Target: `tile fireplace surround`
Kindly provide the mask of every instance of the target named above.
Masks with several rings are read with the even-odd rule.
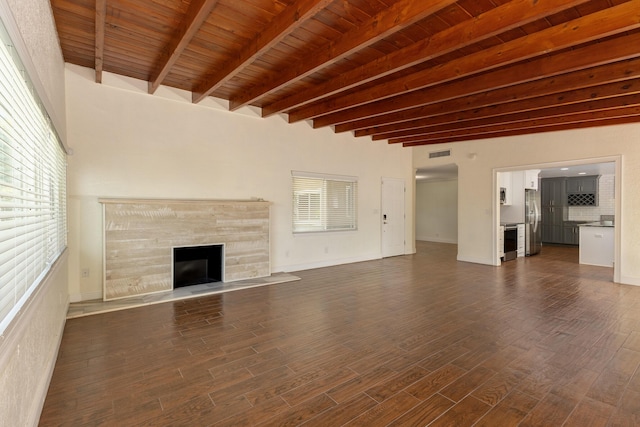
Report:
[[[104,258],[104,282],[103,300],[110,300],[173,290],[172,267],[172,251],[173,247],[224,244],[223,283],[270,276],[269,233],[270,203],[265,201],[205,200],[102,199],[98,200],[103,204]]]

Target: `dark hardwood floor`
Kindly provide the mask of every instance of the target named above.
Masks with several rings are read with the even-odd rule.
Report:
[[[545,246],[540,256],[518,259],[495,267],[456,262],[456,245],[418,242],[418,254],[299,272],[300,281],[68,320],[40,425],[183,426],[471,426],[631,426],[640,424],[640,287],[612,284],[612,269],[579,265],[577,248]]]

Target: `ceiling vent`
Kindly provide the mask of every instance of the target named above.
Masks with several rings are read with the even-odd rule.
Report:
[[[429,158],[434,158],[450,156],[451,154],[451,150],[444,150],[442,151],[434,152],[430,152],[429,154]]]

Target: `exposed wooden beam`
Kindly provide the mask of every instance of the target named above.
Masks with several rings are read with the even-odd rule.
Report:
[[[510,130],[497,131],[489,133],[483,133],[475,135],[468,135],[452,137],[445,137],[438,139],[434,139],[418,140],[401,144],[405,147],[440,144],[485,139],[540,133],[555,131],[580,129],[587,128],[640,122],[640,111],[636,114],[631,114],[619,117],[611,118],[595,119],[587,121],[580,121],[565,123],[559,123],[551,125]]]
[[[321,68],[339,61],[354,51],[373,44],[385,37],[427,17],[449,5],[453,4],[456,0],[400,0],[382,12],[374,16],[359,26],[344,34],[337,40],[328,42],[321,48],[313,52],[272,79],[240,94],[230,99],[230,108],[234,110],[242,106],[247,105],[264,96],[287,85],[302,79]]]
[[[597,86],[529,98],[512,102],[508,98],[502,102],[446,114],[432,116],[423,118],[365,130],[356,131],[355,137],[372,136],[372,140],[386,140],[391,138],[418,135],[437,128],[441,130],[449,126],[454,125],[462,127],[467,126],[467,122],[480,119],[493,118],[497,120],[505,120],[513,114],[544,110],[557,107],[562,108],[570,107],[567,111],[573,111],[573,107],[578,108],[585,108],[585,103],[595,100],[610,100],[615,103],[623,103],[623,96],[640,93],[640,78],[634,79]]]
[[[588,0],[566,0],[550,2],[536,2],[532,4],[531,0],[514,0],[438,33],[428,38],[386,55],[371,62],[352,69],[330,80],[263,107],[261,114],[265,117],[298,107],[304,104],[324,98],[354,87],[391,74],[446,54],[534,21],[586,2]]]
[[[467,78],[405,94],[386,101],[380,101],[314,119],[314,128],[355,121],[376,116],[375,122],[379,124],[385,123],[383,117],[389,118],[393,112],[398,112],[396,116],[404,116],[406,121],[410,109],[496,89],[503,88],[592,67],[636,57],[640,57],[640,50],[636,49],[640,42],[640,34],[634,33],[627,36],[622,36],[602,42],[517,64],[482,74],[472,78]]]
[[[95,5],[95,63],[94,67],[95,71],[95,79],[96,83],[102,83],[102,76],[104,61],[104,44],[105,36],[106,14],[106,0],[96,0]]]
[[[357,131],[364,130],[358,136],[372,135],[377,133],[388,132],[405,127],[411,127],[414,122],[416,126],[424,126],[421,118],[432,118],[436,116],[489,107],[497,108],[501,104],[521,101],[533,98],[578,91],[585,88],[628,80],[633,78],[640,77],[640,57],[627,60],[585,69],[493,90],[438,102],[384,115],[349,122],[335,126],[335,132]]]
[[[161,56],[149,81],[148,88],[148,93],[153,94],[162,83],[175,63],[208,17],[219,0],[193,0],[190,4],[183,20],[177,29],[175,33],[163,51]]]
[[[104,0],[51,0],[65,62],[95,68],[95,81],[104,81],[104,70],[148,82],[151,94],[166,83],[195,94],[193,100],[213,95],[228,100],[232,109],[249,104],[261,107],[263,116],[286,112],[291,122],[312,118],[314,128],[331,125],[336,132],[353,131],[355,135],[402,144],[439,143],[561,129],[578,129],[584,123],[608,124],[638,119],[632,108],[640,105],[640,0],[424,0],[361,0],[257,0],[233,2],[214,0],[161,0],[131,2],[128,7]]]
[[[398,78],[372,87],[298,109],[289,113],[290,122],[304,120],[370,103],[372,99],[382,100],[461,78],[474,75],[494,69],[576,46],[600,38],[622,33],[640,27],[640,0],[633,0],[626,3],[570,21],[476,53],[468,55],[441,65]]]
[[[480,118],[457,123],[453,123],[415,129],[401,133],[386,139],[391,143],[402,143],[431,138],[439,138],[443,136],[455,136],[467,134],[477,134],[482,131],[495,130],[516,129],[520,128],[544,126],[558,122],[566,123],[581,119],[588,120],[596,114],[600,117],[604,117],[610,114],[616,117],[621,111],[625,111],[632,107],[640,109],[640,93],[630,95],[560,106],[555,106],[531,111],[517,112],[503,115]]]
[[[251,63],[259,56],[273,47],[306,21],[328,5],[334,0],[297,0],[283,10],[274,20],[265,31],[259,33],[235,56],[234,60],[226,63],[216,72],[207,78],[194,90],[192,98],[194,103],[199,102],[239,73],[243,68]]]

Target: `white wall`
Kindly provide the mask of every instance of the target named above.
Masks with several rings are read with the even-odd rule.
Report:
[[[42,282],[18,316],[17,321],[12,323],[0,340],[0,426],[7,427],[37,425],[54,367],[63,331],[68,304],[67,256],[66,252],[52,268],[46,279]]]
[[[458,180],[416,180],[415,232],[417,240],[448,243],[457,243],[458,211]]]
[[[73,300],[99,298],[102,291],[102,222],[98,197],[226,199],[261,198],[272,202],[271,218],[271,241],[272,271],[291,271],[381,257],[381,232],[380,209],[382,177],[402,178],[409,189],[413,180],[410,149],[355,137],[350,134],[336,134],[329,128],[315,130],[307,123],[288,124],[285,118],[279,116],[263,119],[251,107],[232,114],[212,98],[194,106],[190,93],[164,87],[153,95],[147,94],[145,82],[105,73],[102,84],[95,84],[93,70],[67,64],[67,108],[69,142],[74,154],[69,157],[70,292]],[[358,231],[293,236],[291,229],[291,170],[358,176],[359,180],[359,208]],[[413,250],[413,193],[405,198],[407,254]],[[89,267],[90,277],[81,279],[79,272]]]
[[[65,320],[68,304],[67,258],[66,253],[56,262],[47,276],[0,337],[0,426],[28,426],[37,424],[55,362]],[[64,66],[48,0],[0,0],[0,15],[29,74],[38,94],[53,120],[59,135],[64,138],[65,130]]]
[[[616,184],[616,204],[620,203],[620,211],[616,218],[616,232],[620,247],[619,260],[616,264],[617,280],[623,283],[640,285],[640,264],[636,261],[640,250],[640,192],[636,189],[640,188],[640,124],[623,125],[472,141],[432,147],[416,147],[413,152],[415,168],[428,168],[455,161],[458,166],[459,213],[458,218],[458,260],[489,264],[496,264],[496,242],[499,205],[496,192],[497,185],[496,176],[498,170],[519,169],[541,169],[561,164],[596,163],[607,161],[619,161],[618,180]],[[451,148],[452,158],[440,159],[428,159],[428,153],[433,150]]]

